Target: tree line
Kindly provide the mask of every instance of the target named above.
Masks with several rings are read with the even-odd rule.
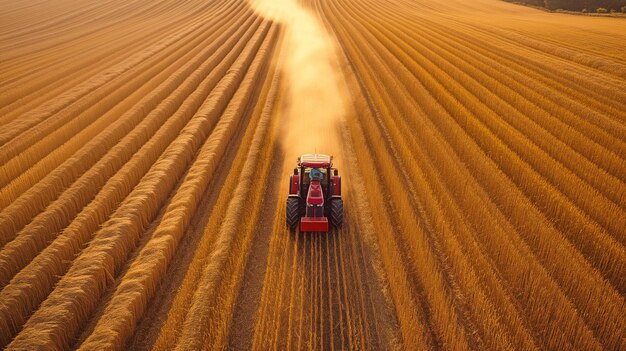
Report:
[[[607,12],[611,10],[625,12],[626,10],[626,0],[518,0],[518,1],[536,6],[544,7],[550,10],[558,10],[558,9],[574,11],[595,12]]]

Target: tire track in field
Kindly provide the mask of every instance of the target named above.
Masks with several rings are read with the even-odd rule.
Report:
[[[402,101],[409,96],[408,95],[400,93],[395,89],[391,87],[395,86],[393,84],[388,86],[390,90],[390,95],[395,97],[395,103],[391,101],[391,104],[404,105],[398,102]],[[410,132],[405,137],[399,137],[397,132],[397,130],[391,138],[387,137],[388,141],[396,141],[400,142],[405,138],[410,141],[413,140],[419,140],[421,139]],[[441,243],[437,244],[437,237],[433,238],[431,233],[431,237],[429,240],[435,241],[434,245],[437,249],[436,251],[438,256],[449,256],[449,253],[442,252],[442,248]],[[423,189],[426,187],[418,182],[415,189],[420,190],[420,194],[411,196],[411,198],[420,198],[425,200],[428,198],[424,194]],[[412,172],[405,184],[410,184],[415,181],[421,179],[419,173]],[[411,145],[409,146],[403,146],[398,149],[402,150],[421,150],[423,147],[416,145]],[[475,291],[481,289],[475,285],[471,288],[461,289],[454,287],[454,291],[458,291],[458,295],[462,291]],[[419,130],[424,127],[418,126],[405,126],[400,127],[404,131]],[[383,111],[384,114],[391,115],[411,115],[406,112],[402,112],[388,113]],[[447,274],[451,274],[449,265],[447,268],[442,268],[442,271],[447,272]],[[411,110],[419,110],[418,106],[413,106],[408,109]],[[386,75],[383,70],[382,76],[393,76],[393,74],[387,73]],[[411,158],[411,156],[407,157],[401,157],[397,156],[397,158],[402,159]],[[437,207],[430,204],[427,207],[432,209]],[[374,69],[370,68],[369,69],[365,69],[365,71],[374,71]],[[454,284],[454,281],[449,281],[448,284]],[[424,212],[422,209],[420,216],[423,216]],[[406,168],[410,170],[410,167],[400,166]],[[433,223],[437,223],[437,220],[433,220]],[[471,330],[476,327],[473,326],[469,329]],[[384,130],[385,126],[379,128]],[[466,320],[466,323],[471,322]]]
[[[235,315],[233,331],[255,324],[253,334],[231,331],[230,344],[235,349],[299,349],[303,348],[324,349],[362,349],[382,347],[391,345],[393,336],[380,331],[379,325],[393,325],[393,315],[385,314],[385,320],[375,313],[375,306],[382,310],[387,302],[380,294],[379,282],[371,267],[371,258],[365,254],[373,248],[365,249],[364,239],[354,229],[354,222],[361,220],[355,211],[347,214],[345,229],[326,233],[289,233],[284,226],[284,195],[279,191],[273,228],[268,234],[270,242],[266,259],[256,257],[256,251],[251,252],[250,262],[265,262],[264,269],[248,269],[246,280],[257,282],[263,280],[261,291],[246,291],[239,294],[260,296],[258,305],[251,310],[243,310]],[[347,181],[344,190],[346,199],[359,196],[354,194],[350,185],[352,165],[342,162],[345,146],[338,142],[326,146],[336,155],[335,163]],[[279,179],[285,181],[291,172],[293,155],[285,157]],[[264,272],[264,276],[251,276],[253,272]],[[260,287],[260,283],[253,283],[251,287]]]
[[[362,70],[365,71],[370,72],[374,72],[377,70],[375,69],[370,69],[368,70]],[[616,303],[618,304],[613,306],[618,306],[619,304],[619,302],[617,300],[613,299],[614,303],[618,302]],[[606,292],[607,293],[610,295],[610,290],[612,289],[608,288]],[[385,75],[391,77],[395,75],[391,74],[389,75]],[[614,324],[611,328],[616,327],[616,324]],[[613,307],[612,307],[608,309],[613,311]],[[587,303],[584,301],[584,297],[582,301],[583,303]],[[402,116],[401,114],[398,116]],[[428,102],[425,103],[428,104]],[[379,85],[374,85],[377,86]],[[577,300],[580,301],[582,300]],[[572,296],[571,294],[570,296]],[[606,333],[606,330],[605,331]]]
[[[33,1],[0,3],[0,45],[3,49],[0,95],[0,327],[0,348],[21,349],[219,350],[382,349],[621,349],[626,347],[619,333],[626,328],[623,273],[626,266],[624,243],[626,116],[622,23],[613,19],[545,13],[495,0],[437,3],[419,0],[307,1],[281,3],[298,21],[257,9],[258,1],[58,1]],[[297,152],[332,153],[343,180],[344,227],[327,233],[291,233],[284,228],[286,186]],[[325,56],[281,70],[288,41],[307,42],[311,21],[315,15],[340,46],[330,71],[307,80]],[[348,91],[345,114],[333,98]],[[340,72],[338,92],[327,78]],[[296,150],[306,144],[317,150]]]
[[[440,260],[441,253],[434,235],[434,230],[428,219],[423,216],[422,206],[415,195],[415,190],[410,187],[412,177],[408,175],[407,167],[399,161],[406,158],[400,153],[409,149],[405,146],[393,146],[393,140],[403,140],[396,138],[397,132],[393,134],[395,126],[386,126],[381,121],[381,116],[376,116],[378,127],[382,132],[381,136],[387,145],[388,152],[394,156],[388,168],[398,171],[387,186],[392,187],[396,184],[405,184],[407,189],[403,191],[412,194],[405,199],[399,194],[395,195],[399,203],[396,208],[389,207],[390,218],[400,218],[394,225],[399,233],[397,238],[401,253],[405,260],[411,263],[417,273],[412,282],[425,295],[422,304],[424,311],[435,310],[424,314],[432,330],[431,340],[435,345],[456,344],[456,347],[466,348],[468,343],[476,345],[481,342],[476,333],[469,333],[472,329],[472,323],[467,317],[464,312],[466,302],[459,295],[450,293],[455,290],[446,261]],[[427,257],[428,264],[422,264],[417,260],[421,257]],[[429,243],[426,247],[417,246],[416,241]],[[415,228],[415,234],[399,228]],[[383,114],[389,114],[388,111],[382,111]],[[374,86],[369,81],[367,86]],[[387,76],[383,71],[382,76]],[[371,68],[366,70],[373,71]]]
[[[145,277],[150,271],[153,276],[162,277],[178,246],[178,242],[188,226],[197,209],[198,200],[193,198],[192,194],[203,193],[209,183],[212,179],[228,144],[239,129],[246,113],[250,107],[249,101],[254,101],[254,96],[258,82],[265,78],[262,74],[267,61],[271,56],[274,40],[273,31],[270,24],[263,22],[259,27],[251,26],[255,33],[248,42],[242,56],[254,58],[247,60],[246,65],[238,70],[240,76],[235,75],[231,77],[227,74],[224,79],[241,80],[238,88],[233,94],[231,100],[191,166],[183,184],[165,213],[163,221],[151,239],[131,266],[104,312],[102,316],[98,316],[99,320],[94,331],[81,345],[80,349],[122,348],[132,331],[122,327],[128,323],[136,324],[146,307],[145,298],[128,301],[130,297],[147,292],[147,299],[151,298],[161,277],[155,281]],[[153,254],[168,251],[166,258]],[[139,312],[130,314],[126,311],[132,308]]]
[[[223,178],[217,176],[216,181],[223,182],[224,186],[212,190],[215,195],[215,203],[212,207],[201,206],[196,217],[202,217],[203,225],[197,226],[193,224],[189,230],[195,232],[190,236],[197,237],[201,234],[198,245],[187,244],[181,248],[182,252],[192,260],[182,265],[172,264],[175,269],[172,273],[180,283],[165,285],[159,293],[159,298],[153,304],[152,310],[134,337],[131,343],[131,349],[160,349],[174,347],[181,332],[173,330],[168,326],[180,324],[189,310],[191,298],[195,289],[202,288],[197,285],[200,278],[201,268],[208,263],[207,258],[216,238],[212,232],[216,231],[230,211],[236,212],[235,208],[226,205],[232,200],[230,195],[240,184],[240,179],[231,175],[242,173],[241,178],[247,178],[242,167],[250,168],[249,163],[257,162],[247,154],[254,155],[264,133],[268,132],[274,122],[269,108],[276,97],[276,87],[278,80],[271,59],[267,64],[257,86],[257,99],[250,102],[256,101],[256,107],[248,106],[251,111],[250,121],[247,128],[240,130],[236,139],[231,142],[230,151],[226,158],[230,164],[221,164],[220,167]],[[163,299],[167,301],[166,306],[158,302]],[[264,146],[268,151],[272,147]],[[260,197],[258,201],[267,201]],[[271,207],[264,207],[265,211]]]

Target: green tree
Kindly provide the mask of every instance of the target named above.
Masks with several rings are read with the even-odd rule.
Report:
[[[548,9],[552,10],[563,9],[571,9],[572,6],[574,2],[578,2],[577,1],[567,0],[544,0],[544,6]]]

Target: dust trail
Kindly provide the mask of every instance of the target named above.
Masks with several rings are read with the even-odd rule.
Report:
[[[337,126],[341,117],[345,112],[345,93],[339,88],[340,78],[336,64],[336,50],[334,42],[314,14],[305,9],[294,0],[247,0],[258,15],[285,25],[285,33],[282,51],[281,68],[286,80],[286,104],[283,108],[285,126],[283,140],[283,146],[288,159],[300,154],[313,152],[333,154],[334,150],[329,145],[337,145],[338,133]]]

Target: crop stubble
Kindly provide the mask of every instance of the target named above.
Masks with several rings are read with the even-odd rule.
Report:
[[[492,0],[440,3],[400,0],[301,1],[337,42],[338,56],[334,66],[348,95],[345,114],[330,126],[317,150],[334,154],[343,177],[346,214],[343,229],[323,235],[289,233],[284,226],[284,187],[295,159],[284,139],[295,122],[289,112],[289,81],[281,71],[284,25],[257,16],[245,2],[227,1],[107,1],[88,3],[0,2],[0,77],[0,345],[13,349],[222,349],[582,349],[626,349],[626,284],[626,48],[623,44],[626,23],[619,19],[551,14]]]

